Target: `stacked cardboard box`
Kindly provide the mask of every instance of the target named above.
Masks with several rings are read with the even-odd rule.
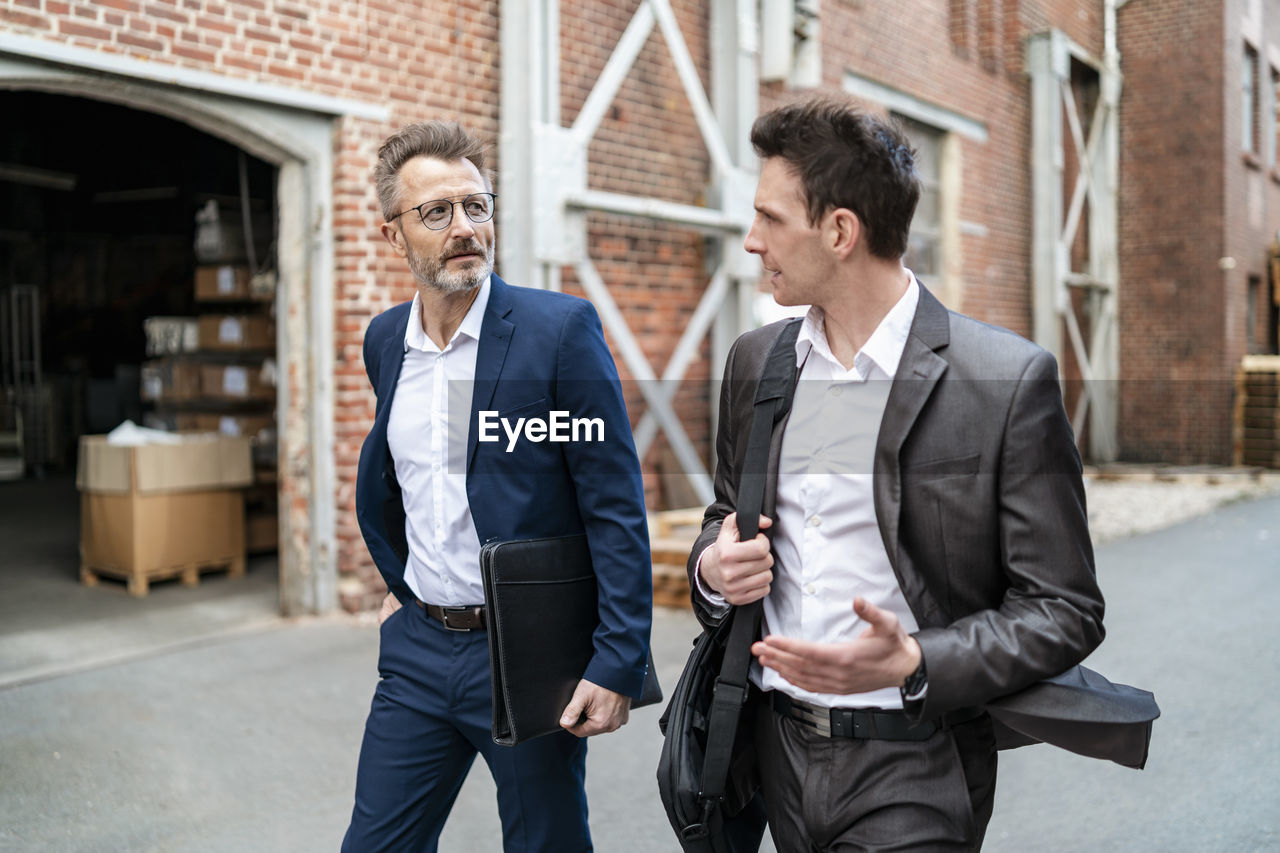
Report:
[[[223,264],[197,267],[195,279],[195,296],[197,300],[205,302],[232,301],[269,301],[274,298],[275,286],[275,274],[253,275],[248,267]]]
[[[239,365],[207,364],[201,366],[200,373],[201,396],[207,399],[235,401],[274,401],[276,394],[273,372],[262,365]]]
[[[243,575],[245,567],[244,488],[253,482],[249,439],[214,435],[194,435],[171,444],[123,446],[109,444],[105,435],[81,437],[77,481],[81,496],[81,581],[94,586],[102,574],[126,579],[130,595],[145,596],[151,581],[179,576],[185,584],[196,584],[200,570],[225,567],[231,576]]]
[[[145,401],[160,403],[173,403],[189,401],[201,397],[202,378],[199,365],[180,357],[167,357],[143,362],[140,373],[140,388],[141,398]]]
[[[208,351],[259,352],[275,349],[275,326],[269,317],[258,315],[207,314],[198,317],[198,333],[199,349]]]
[[[275,326],[266,304],[275,297],[275,278],[273,273],[253,275],[248,267],[223,265],[197,267],[195,282],[195,298],[202,303],[217,303],[222,312],[203,314],[198,318],[198,339],[201,350],[215,354],[225,361],[203,365],[201,377],[201,395],[207,403],[222,409],[215,414],[197,413],[198,428],[228,434],[251,437],[254,486],[245,491],[246,547],[251,554],[277,550],[278,508],[276,467],[278,442],[273,411],[276,392],[274,360],[265,356],[276,348]]]
[[[253,489],[244,494],[244,512],[252,552],[275,550],[277,519],[276,474],[278,438],[275,428],[276,373],[273,356],[277,338],[270,306],[275,294],[275,273],[253,274],[248,266],[227,263],[209,263],[196,268],[193,285],[195,300],[207,309],[194,318],[156,318],[149,324],[149,339],[155,336],[161,358],[147,363],[142,373],[143,397],[155,405],[145,419],[148,424],[181,432],[211,432],[250,439]],[[218,256],[215,260],[235,260]]]

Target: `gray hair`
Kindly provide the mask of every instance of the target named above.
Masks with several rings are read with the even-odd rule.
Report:
[[[486,145],[456,122],[436,121],[417,122],[405,126],[384,141],[378,151],[378,158],[374,173],[377,191],[384,218],[388,220],[399,212],[399,172],[406,162],[417,156],[424,156],[448,162],[465,159],[471,162],[478,170],[487,188],[492,187],[492,175],[486,168]]]

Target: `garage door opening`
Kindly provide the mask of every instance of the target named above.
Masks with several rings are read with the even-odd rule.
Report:
[[[278,614],[276,372],[277,168],[214,136],[167,117],[89,99],[37,92],[0,92],[9,131],[0,142],[0,347],[0,529],[10,553],[0,561],[0,579],[8,593],[0,604],[0,675],[58,665],[48,632],[56,628],[61,643],[84,643],[84,630],[120,623],[105,653],[124,654],[136,643],[160,644]],[[143,584],[123,582],[105,566],[82,575],[77,465],[80,437],[110,431],[125,421],[170,431],[209,431],[249,437],[253,484],[242,490],[248,562],[243,578],[229,565],[174,566]]]

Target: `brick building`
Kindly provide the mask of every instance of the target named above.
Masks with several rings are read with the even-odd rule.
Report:
[[[913,233],[911,265],[948,305],[1032,336],[1037,320],[1036,164],[1056,155],[1038,143],[1027,40],[1049,32],[1074,52],[1064,78],[1085,104],[1096,103],[1109,22],[1105,0],[908,0],[893,4],[835,0],[763,0],[742,20],[735,0],[396,3],[385,0],[98,0],[0,0],[0,106],[6,117],[0,165],[0,286],[28,282],[40,290],[45,379],[65,397],[61,436],[44,449],[51,469],[75,464],[65,449],[78,432],[103,429],[79,403],[89,387],[104,391],[146,358],[140,323],[149,314],[192,314],[194,215],[211,202],[232,222],[249,196],[250,233],[264,229],[254,265],[275,275],[279,540],[282,598],[287,613],[371,606],[381,587],[353,519],[356,460],[374,408],[361,363],[361,338],[371,316],[412,296],[413,280],[382,243],[370,173],[378,141],[407,120],[454,116],[497,143],[500,272],[510,280],[586,294],[601,307],[645,453],[646,486],[653,508],[698,502],[697,478],[685,477],[690,452],[706,465],[713,425],[708,401],[726,344],[748,317],[755,267],[731,250],[749,216],[752,162],[744,131],[754,114],[811,87],[843,92],[903,121],[916,144],[927,192]],[[1229,462],[1230,371],[1245,351],[1275,350],[1275,318],[1265,253],[1280,223],[1274,101],[1280,58],[1280,2],[1132,0],[1114,13],[1123,85],[1119,116],[1117,368],[1093,374],[1121,378],[1116,422],[1119,458]],[[669,396],[680,431],[653,429],[654,375],[680,380]],[[1082,163],[1068,146],[1060,151],[1063,211]],[[1060,327],[1055,333],[1068,377],[1083,373]],[[661,198],[660,214],[637,216],[629,197]],[[1099,250],[1094,231],[1066,247],[1073,258]],[[138,410],[137,400],[118,399],[101,420]],[[562,134],[586,114],[595,119],[580,138]],[[618,66],[609,62],[620,42],[634,61]],[[1098,320],[1081,314],[1086,337]],[[705,138],[719,120],[720,143]]]
[[[1249,0],[1210,3],[1153,0],[1131,3],[1120,12],[1119,40],[1125,78],[1121,195],[1121,239],[1122,453],[1131,459],[1231,462],[1232,375],[1243,354],[1277,352],[1277,289],[1268,261],[1280,227],[1280,173],[1277,169],[1276,108],[1280,67],[1280,3]]]

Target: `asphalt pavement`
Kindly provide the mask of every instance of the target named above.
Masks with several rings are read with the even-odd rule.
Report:
[[[376,677],[377,632],[370,620],[337,617],[273,621],[83,670],[0,687],[0,851],[336,851],[350,813],[358,745]],[[1107,640],[1087,663],[1113,679],[1154,690],[1164,715],[1156,722],[1148,769],[1137,771],[1039,746],[1003,753],[994,815],[987,837],[987,851],[1244,851],[1280,849],[1280,742],[1271,723],[1280,698],[1280,496],[1235,504],[1173,528],[1104,545],[1098,551],[1098,572],[1107,601]],[[595,848],[605,852],[678,851],[655,792],[659,708],[638,709],[624,730],[592,740],[587,764]],[[491,781],[481,765],[469,777],[444,834],[441,850],[481,853],[502,848]],[[664,685],[673,685],[697,628],[689,612],[661,610],[655,615],[655,660]]]

